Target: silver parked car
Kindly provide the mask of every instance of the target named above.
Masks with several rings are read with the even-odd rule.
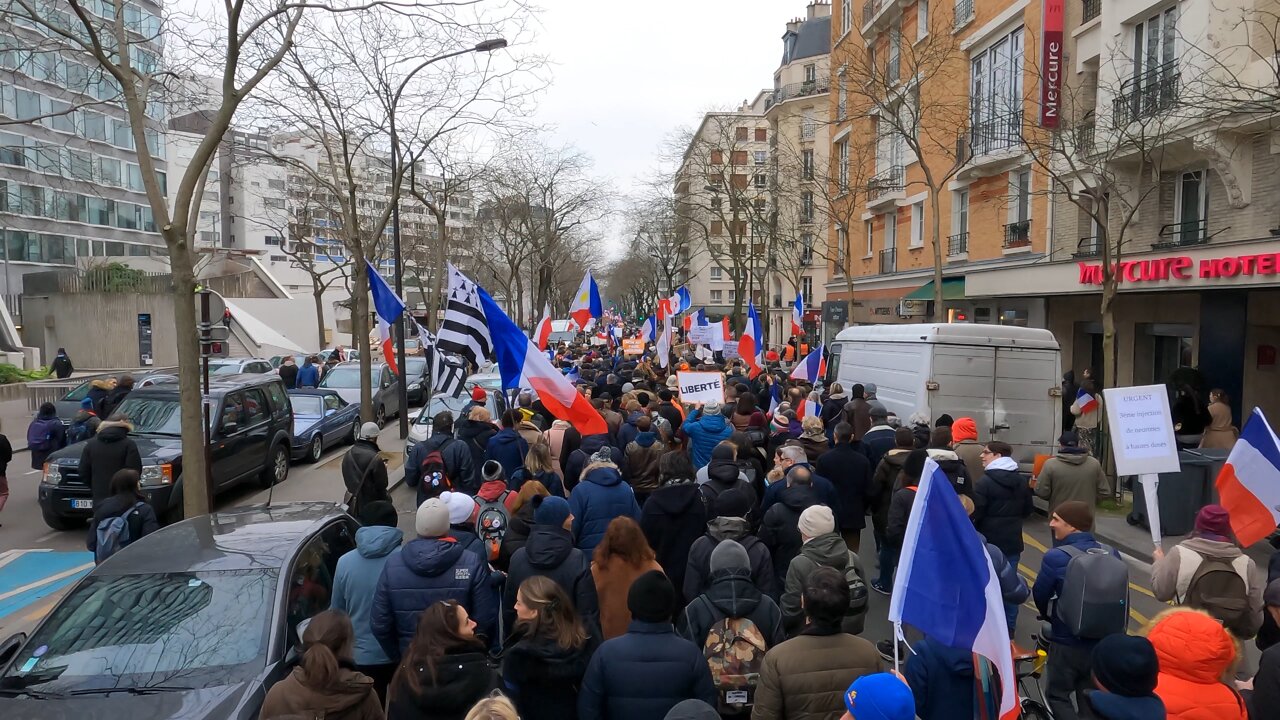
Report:
[[[391,417],[396,416],[400,412],[398,390],[398,379],[386,363],[372,363],[370,367],[370,376],[372,391],[372,399],[375,421],[381,426]],[[360,363],[356,361],[348,361],[336,365],[326,373],[319,383],[319,387],[335,390],[347,403],[360,405]]]

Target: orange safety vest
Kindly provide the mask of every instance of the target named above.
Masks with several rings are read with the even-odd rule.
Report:
[[[789,362],[793,361],[795,358],[795,350],[794,346],[790,345],[786,345],[784,352],[784,361]]]
[[[807,355],[809,352],[809,347],[808,343],[802,343],[800,347],[802,355]]]

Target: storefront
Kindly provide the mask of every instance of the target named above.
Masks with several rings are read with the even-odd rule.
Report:
[[[851,304],[850,325],[932,322],[935,291],[932,273],[917,272],[907,276],[888,276],[894,283],[890,284],[884,280],[858,281],[855,300]],[[963,275],[952,275],[943,279],[944,322],[998,324],[1045,328],[1045,302],[1039,298],[1010,297],[996,298],[989,297],[971,298]],[[828,298],[841,299],[848,293],[838,293],[828,284]]]
[[[1280,380],[1277,376],[1277,350],[1280,344],[1280,240],[1265,241],[1181,248],[1170,252],[1137,254],[1125,257],[1117,269],[1121,277],[1120,292],[1113,305],[1116,330],[1117,378],[1104,378],[1105,385],[1118,386],[1165,383],[1178,367],[1198,367],[1208,387],[1222,388],[1233,398],[1232,405],[1238,423],[1242,411],[1255,406],[1280,412]],[[1078,377],[1084,368],[1102,371],[1101,264],[1097,259],[1071,263],[1054,263],[968,274],[965,293],[999,302],[1016,297],[1042,297],[1045,305],[1045,327],[1054,333],[1062,347],[1064,369],[1075,368]]]

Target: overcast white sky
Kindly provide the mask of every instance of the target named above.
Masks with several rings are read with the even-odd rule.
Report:
[[[577,146],[594,158],[598,174],[612,179],[623,194],[657,168],[664,137],[678,127],[695,125],[706,110],[734,106],[772,84],[772,75],[782,54],[781,36],[788,20],[804,14],[808,0],[535,0],[542,10],[536,48],[552,60],[552,85],[539,104],[538,121],[555,126],[557,139]]]

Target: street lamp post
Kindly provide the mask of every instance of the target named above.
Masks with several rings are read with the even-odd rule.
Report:
[[[394,282],[397,295],[403,299],[403,264],[400,219],[400,174],[399,143],[396,125],[397,107],[403,93],[414,76],[427,67],[440,61],[474,52],[492,52],[506,47],[508,43],[505,38],[495,38],[480,42],[473,47],[429,58],[421,63],[408,73],[394,93],[389,106],[389,117],[391,148],[391,174],[393,186],[392,229],[394,274]],[[396,321],[395,336],[397,366],[399,370],[398,397],[398,422],[400,439],[407,438],[409,429],[407,412],[408,406],[405,346],[406,328],[404,313]],[[432,383],[434,379],[429,369],[426,382]]]

